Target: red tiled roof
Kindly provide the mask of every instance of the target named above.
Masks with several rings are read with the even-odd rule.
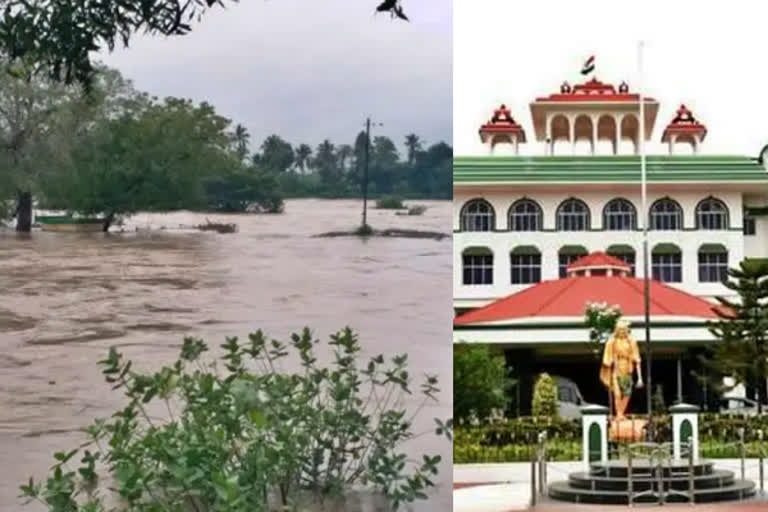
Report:
[[[602,302],[619,305],[624,316],[640,316],[644,314],[644,306],[643,279],[619,276],[590,276],[588,277],[573,277],[542,282],[483,307],[469,312],[454,319],[454,325],[466,325],[485,322],[493,322],[526,318],[555,317],[566,317],[583,318],[587,302]],[[672,287],[658,281],[650,281],[650,314],[654,316],[678,316],[711,319],[718,318],[714,310],[717,306],[703,299]]]
[[[619,267],[627,271],[631,270],[631,266],[619,259],[602,252],[593,252],[574,261],[567,266],[567,271],[570,271],[587,267]]]

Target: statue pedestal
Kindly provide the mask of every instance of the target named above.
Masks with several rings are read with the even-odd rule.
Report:
[[[690,442],[693,453],[693,461],[695,465],[699,460],[698,412],[700,411],[698,407],[690,404],[680,403],[669,408],[672,418],[672,430],[673,452],[674,458],[679,460],[687,457],[688,451],[683,444]]]
[[[582,447],[584,467],[588,472],[590,463],[595,462],[607,463],[608,459],[607,433],[608,423],[608,415],[609,411],[607,407],[599,405],[590,405],[581,408],[582,418]]]
[[[646,428],[648,423],[646,419],[628,418],[624,418],[620,420],[614,419],[610,422],[609,433],[609,437],[610,441],[630,443],[646,441]]]

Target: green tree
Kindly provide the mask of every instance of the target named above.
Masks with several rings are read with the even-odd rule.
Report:
[[[383,136],[374,136],[372,142],[370,160],[370,181],[375,185],[377,193],[391,193],[397,176],[397,168],[399,161],[399,155],[396,147],[394,143],[389,137]]]
[[[422,144],[420,139],[418,135],[412,133],[405,136],[405,145],[407,149],[407,162],[410,167],[415,163],[416,155],[418,152],[422,150]]]
[[[260,158],[258,163],[266,169],[280,173],[284,172],[290,168],[293,164],[295,159],[294,151],[290,143],[289,143],[277,135],[269,135],[262,144]]]
[[[513,382],[503,356],[493,354],[488,346],[483,344],[471,344],[461,343],[455,345],[453,358],[454,418],[460,422],[468,422],[474,419],[482,421],[487,420],[495,410],[504,410],[509,403],[508,392]]]
[[[313,166],[318,173],[323,183],[326,193],[333,195],[334,192],[338,191],[341,180],[341,175],[338,165],[338,159],[335,146],[330,141],[326,139],[316,148]]]
[[[353,153],[353,148],[348,144],[343,144],[338,147],[337,153],[338,165],[342,174],[347,174],[347,161],[352,157]]]
[[[310,146],[306,144],[300,144],[297,148],[295,154],[295,163],[302,173],[308,168],[312,154],[312,150]]]
[[[558,417],[557,400],[557,387],[554,379],[546,373],[542,373],[538,377],[534,385],[532,405],[532,412],[533,416],[554,417]]]
[[[721,307],[714,310],[719,319],[709,323],[709,331],[719,340],[712,344],[706,357],[702,357],[707,377],[699,376],[700,379],[706,378],[719,391],[726,391],[740,384],[750,388],[757,385],[758,405],[758,412],[761,412],[766,401],[766,380],[768,376],[768,307],[765,302],[768,297],[768,263],[763,260],[743,260],[738,267],[729,269],[727,279],[723,284],[739,296],[737,300],[717,297]],[[722,376],[729,376],[733,378],[733,386],[725,386],[722,381]]]
[[[225,167],[223,171],[205,181],[205,191],[208,208],[215,211],[228,212],[235,212],[256,211],[266,213],[282,213],[284,205],[279,182],[275,173],[263,170],[255,166],[244,168],[240,166],[234,166],[230,168]]]
[[[204,181],[215,173],[230,171],[239,164],[230,150],[229,120],[215,113],[215,109],[207,103],[196,105],[189,100],[168,98],[161,102],[153,103],[139,112],[103,121],[93,128],[84,142],[71,150],[69,165],[62,165],[62,169],[47,184],[45,196],[59,208],[91,215],[105,215],[105,232],[117,216],[143,211],[164,211],[186,208],[203,208],[206,204]]]
[[[39,66],[3,61],[0,65],[0,159],[5,171],[0,185],[3,198],[16,197],[16,227],[18,231],[29,231],[31,227],[33,198],[40,192],[41,185],[50,181],[65,157],[69,147],[80,144],[80,140],[98,120],[113,117],[146,99],[135,91],[130,83],[122,78],[118,72],[101,67],[92,84],[92,94],[87,98],[83,96],[81,88],[50,81],[40,70]]]
[[[237,124],[233,134],[233,141],[235,145],[235,151],[240,161],[245,161],[248,155],[249,149],[248,150],[249,145],[250,135],[246,127],[241,124]]]

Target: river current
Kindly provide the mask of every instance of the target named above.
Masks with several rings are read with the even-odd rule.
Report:
[[[20,507],[17,486],[33,474],[38,480],[46,475],[54,452],[71,447],[83,439],[79,430],[94,418],[108,415],[123,403],[119,394],[110,391],[96,364],[112,345],[120,348],[138,367],[151,369],[174,360],[184,335],[201,336],[214,348],[228,335],[242,336],[259,328],[272,337],[287,340],[290,333],[309,325],[321,340],[347,324],[358,332],[366,353],[392,355],[408,352],[412,375],[438,374],[441,390],[439,402],[422,410],[416,430],[431,429],[433,417],[451,417],[451,295],[451,238],[442,241],[398,238],[312,238],[315,233],[353,228],[360,219],[360,201],[290,200],[283,215],[208,215],[185,212],[137,215],[126,220],[122,233],[82,234],[34,232],[28,236],[0,232],[0,511],[39,510],[36,506]],[[369,223],[376,228],[404,228],[450,232],[452,207],[450,201],[416,201],[429,207],[422,216],[396,216],[392,211],[369,209]],[[449,441],[426,435],[418,440],[417,449],[444,456],[438,486],[431,499],[413,510],[451,510],[451,447]],[[237,223],[238,233],[222,234],[184,229],[207,220]]]

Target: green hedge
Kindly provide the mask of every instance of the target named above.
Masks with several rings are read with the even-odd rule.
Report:
[[[454,431],[454,462],[459,463],[508,462],[530,461],[535,449],[539,433],[547,431],[549,460],[578,460],[581,455],[581,420],[551,418],[521,417],[508,419],[503,422],[478,426],[457,426]],[[744,428],[747,456],[756,457],[759,451],[758,430],[762,429],[766,440],[763,444],[768,448],[768,416],[739,417],[705,413],[700,415],[699,431],[702,457],[715,458],[739,458],[739,449],[736,443],[739,438],[739,429]],[[663,415],[654,418],[658,440],[671,440],[671,416]]]
[[[516,444],[499,447],[491,446],[482,446],[477,444],[463,445],[454,444],[454,464],[482,463],[529,462],[534,457],[535,445],[527,445]],[[547,461],[576,461],[581,459],[581,443],[577,441],[553,441],[547,443]],[[702,458],[714,459],[723,458],[740,458],[740,447],[735,443],[727,443],[719,441],[702,441],[700,445],[700,453]],[[749,458],[757,458],[760,453],[761,443],[753,441],[745,444],[745,455]],[[765,455],[766,443],[761,444]]]

